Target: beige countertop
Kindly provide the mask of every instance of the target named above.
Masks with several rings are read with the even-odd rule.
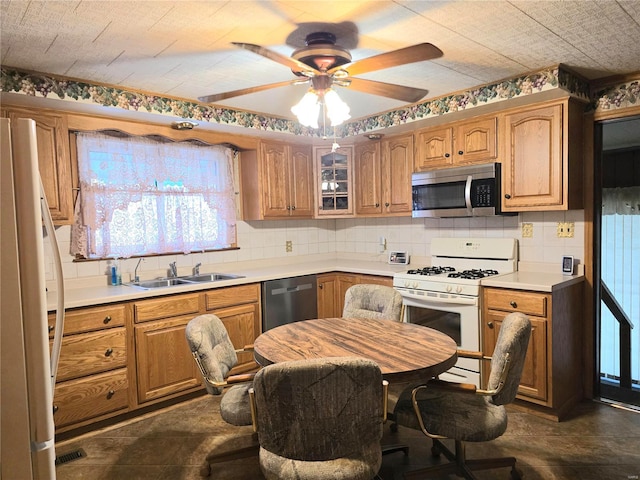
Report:
[[[574,275],[570,276],[559,273],[532,271],[518,271],[513,273],[494,277],[489,277],[481,281],[482,287],[494,287],[546,292],[552,292],[576,283],[584,281],[584,275]]]
[[[72,308],[155,297],[170,294],[190,292],[265,281],[289,277],[330,272],[343,272],[348,273],[387,276],[391,277],[395,273],[407,270],[407,265],[390,265],[377,261],[353,260],[338,258],[317,261],[306,261],[295,263],[276,263],[251,267],[244,266],[237,268],[230,264],[214,271],[224,273],[230,273],[244,276],[244,278],[207,283],[183,285],[145,290],[126,285],[115,286],[103,285],[95,285],[65,289],[65,308]],[[56,292],[47,292],[47,306],[50,312],[56,309]],[[209,269],[202,272],[207,273]]]

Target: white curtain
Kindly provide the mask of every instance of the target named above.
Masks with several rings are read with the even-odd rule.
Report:
[[[145,254],[198,251],[227,248],[236,244],[236,223],[233,184],[232,149],[219,146],[207,146],[186,142],[168,142],[139,137],[118,137],[95,133],[79,133],[77,137],[80,191],[72,237],[71,253],[87,258],[126,257]]]
[[[640,186],[630,187],[604,188],[602,192],[602,215],[640,215]]]

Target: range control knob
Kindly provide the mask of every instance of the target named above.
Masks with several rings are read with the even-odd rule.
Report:
[[[456,293],[461,293],[463,289],[462,286],[457,286],[456,289]]]

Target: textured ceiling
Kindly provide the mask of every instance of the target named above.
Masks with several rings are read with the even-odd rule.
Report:
[[[306,33],[327,29],[337,34],[339,44],[349,49],[354,60],[423,42],[433,43],[445,53],[441,58],[388,69],[360,77],[428,89],[431,98],[561,63],[588,79],[592,79],[640,71],[640,0],[518,1],[250,1],[43,1],[1,0],[0,61],[3,65],[196,100],[199,96],[294,79],[288,67],[232,46],[230,42],[256,43],[287,56],[296,48],[303,46]],[[223,101],[220,105],[292,119],[290,108],[305,93],[305,85],[283,87]],[[353,118],[364,117],[402,106],[402,102],[339,88],[339,94],[351,107]]]

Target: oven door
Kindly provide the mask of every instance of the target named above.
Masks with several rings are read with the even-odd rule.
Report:
[[[447,296],[428,296],[429,292],[406,291],[396,288],[402,295],[405,308],[405,316],[404,321],[433,328],[444,333],[453,338],[460,349],[474,351],[480,351],[479,314],[479,302],[477,297],[451,295]],[[480,386],[480,361],[475,359],[459,358],[454,368],[440,375],[440,379],[461,383],[470,383]]]

